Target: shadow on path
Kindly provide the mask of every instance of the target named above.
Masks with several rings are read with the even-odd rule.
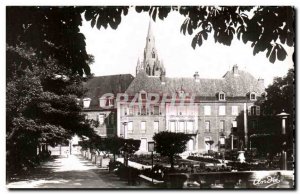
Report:
[[[11,183],[7,184],[7,187],[11,189],[18,188],[18,189],[25,188],[68,188],[93,188],[112,189],[125,188],[123,189],[131,188],[136,189],[151,188],[151,184],[142,183],[141,185],[133,186],[129,186],[126,181],[122,181],[115,174],[111,173],[104,169],[100,169],[96,166],[90,162],[86,160],[81,156],[77,155],[71,155],[68,157],[64,156],[52,157],[52,159],[47,162],[42,163],[40,166],[34,169],[29,173],[27,175],[23,174],[13,178]]]

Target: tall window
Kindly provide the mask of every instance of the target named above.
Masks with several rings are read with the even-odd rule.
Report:
[[[232,126],[233,128],[237,128],[237,121],[232,121]]]
[[[154,133],[158,133],[159,131],[159,121],[154,121]]]
[[[220,148],[225,148],[225,137],[220,137],[219,140],[219,144]]]
[[[187,133],[193,133],[194,131],[194,122],[192,121],[187,121]]]
[[[106,98],[106,106],[113,106],[114,104],[114,99],[110,97],[111,98]]]
[[[210,132],[210,121],[205,121],[205,132]]]
[[[224,106],[219,106],[219,115],[225,115],[226,113],[226,107]]]
[[[256,100],[256,94],[254,92],[250,94],[250,100]]]
[[[133,133],[133,122],[131,121],[132,122],[128,122],[128,133]]]
[[[142,106],[141,109],[141,115],[146,115],[146,106]]]
[[[220,132],[224,132],[225,130],[225,120],[221,120],[220,123]]]
[[[104,123],[104,116],[105,115],[102,114],[98,115],[98,119],[99,125],[103,125]]]
[[[224,92],[220,92],[219,95],[219,99],[220,101],[224,101],[225,99],[225,93]]]
[[[258,106],[251,106],[248,110],[248,115],[257,116],[261,115],[260,114],[260,107]]]
[[[159,115],[159,106],[154,106],[153,110],[154,108],[154,115]]]
[[[204,115],[211,115],[211,107],[209,106],[204,106]]]
[[[171,132],[175,132],[176,128],[175,123],[175,121],[171,121],[169,122],[170,126],[170,130]]]
[[[177,131],[183,133],[185,129],[185,122],[184,121],[180,121],[179,124],[179,131]]]
[[[84,98],[83,101],[83,108],[89,108],[90,106],[91,99],[89,98]]]
[[[233,115],[237,116],[238,114],[238,106],[232,106],[232,115]]]
[[[141,123],[141,133],[146,133],[146,123],[147,122],[143,121]]]
[[[142,151],[147,151],[147,138],[141,138],[140,149]]]

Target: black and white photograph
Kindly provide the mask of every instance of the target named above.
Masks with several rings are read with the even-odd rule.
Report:
[[[5,147],[6,183],[7,190],[45,189],[169,190],[296,190],[296,74],[295,70],[296,8],[292,6],[228,6],[206,5],[181,6],[125,5],[114,6],[51,6],[39,5],[23,6],[5,5],[5,58],[6,64]]]

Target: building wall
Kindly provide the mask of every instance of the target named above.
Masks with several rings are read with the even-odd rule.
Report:
[[[117,134],[117,118],[116,111],[114,110],[104,110],[106,111],[100,110],[87,110],[89,111],[84,111],[83,114],[85,114],[87,119],[89,119],[98,122],[97,124],[96,122],[96,126],[97,127],[93,126],[98,135],[103,136],[112,136]],[[104,121],[102,125],[100,125],[99,120],[99,115],[103,115]]]
[[[179,111],[174,112],[174,110],[170,112],[169,108],[165,108],[159,109],[162,111],[160,115],[139,115],[135,113],[133,116],[125,115],[123,110],[128,107],[129,103],[124,106],[120,106],[120,118],[119,123],[120,129],[120,135],[123,136],[125,130],[126,135],[124,136],[127,138],[131,138],[138,139],[145,138],[149,141],[151,141],[154,134],[154,126],[153,125],[154,121],[159,121],[159,132],[167,130],[170,131],[169,126],[169,121],[189,121],[193,120],[195,123],[194,129],[197,133],[191,136],[194,138],[194,152],[207,152],[207,147],[205,142],[205,138],[209,138],[214,141],[210,149],[216,151],[220,150],[219,143],[221,136],[225,136],[226,140],[230,142],[231,134],[237,135],[239,133],[243,134],[245,126],[244,119],[244,105],[246,108],[246,113],[248,113],[248,108],[253,105],[254,105],[255,101],[250,101],[245,98],[244,100],[222,101],[214,100],[198,103],[187,111],[186,114],[178,115]],[[124,128],[124,123],[132,122],[133,129],[132,133],[128,133],[127,129]],[[204,115],[204,106],[211,106],[211,115]],[[225,106],[225,115],[219,115],[219,106]],[[232,115],[232,106],[238,106],[238,115]],[[146,121],[146,131],[144,132],[141,131],[141,122]],[[210,131],[206,131],[205,126],[205,121],[210,121]],[[224,132],[220,132],[220,121],[224,121]],[[233,121],[237,121],[237,131],[234,131],[232,125]],[[164,107],[169,107],[165,103]],[[233,148],[237,148],[236,146]]]

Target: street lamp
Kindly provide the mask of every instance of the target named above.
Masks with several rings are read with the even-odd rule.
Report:
[[[123,126],[124,130],[123,137],[125,140],[127,138],[126,133],[126,126],[128,122],[127,119],[124,119],[124,121],[122,123],[124,127]],[[126,148],[124,151],[124,165],[127,166],[128,166],[128,154]],[[125,143],[125,148],[126,146],[126,141]]]
[[[155,142],[153,141],[149,141],[148,144],[148,151],[151,152],[152,167],[151,169],[152,175],[152,185],[153,183],[153,153],[155,149]]]
[[[128,122],[126,121],[128,120],[125,120],[122,122],[124,131],[123,134],[123,138],[126,139],[126,127]]]
[[[285,139],[286,133],[286,120],[290,114],[286,113],[283,109],[283,112],[279,114],[277,114],[278,117],[282,119],[282,133],[281,133],[284,139],[283,143],[282,144],[282,165],[281,169],[283,170],[287,170],[287,154],[285,148],[284,148],[286,144],[286,137]]]

